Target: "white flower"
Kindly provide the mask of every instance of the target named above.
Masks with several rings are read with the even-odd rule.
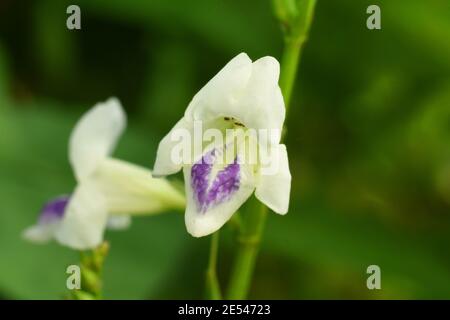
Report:
[[[118,139],[126,128],[126,116],[118,100],[112,97],[104,103],[97,104],[82,117],[76,125],[71,135],[69,143],[69,159],[74,171],[78,184],[72,195],[58,197],[45,205],[37,224],[24,231],[24,237],[35,242],[45,242],[53,238],[62,244],[80,250],[94,248],[102,242],[105,228],[116,229],[126,228],[130,222],[129,215],[156,213],[171,208],[184,208],[185,203],[184,196],[179,192],[166,180],[153,178],[151,171],[110,157]]]
[[[163,176],[175,173],[183,168],[187,201],[185,220],[188,232],[196,237],[204,236],[213,233],[225,224],[254,191],[257,198],[275,212],[281,214],[286,214],[288,210],[291,179],[286,148],[280,141],[285,115],[285,106],[278,82],[279,74],[279,63],[274,57],[264,57],[252,63],[250,59],[245,53],[241,53],[232,60],[196,94],[190,103],[183,117],[162,140],[159,145],[153,172],[153,176]],[[181,131],[190,133],[191,137],[196,135],[196,125],[200,121],[204,130],[214,128],[223,132],[232,130],[232,136],[228,135],[222,144],[216,142],[208,144],[202,141],[200,153],[194,146],[190,163],[180,163],[174,156],[174,151],[180,142]],[[232,161],[221,161],[225,156]],[[251,131],[259,135],[247,134]],[[264,131],[269,134],[258,134]],[[253,157],[258,161],[252,162]]]

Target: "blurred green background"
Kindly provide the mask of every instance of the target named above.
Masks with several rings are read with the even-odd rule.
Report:
[[[450,2],[446,0],[412,0],[382,1],[348,0],[337,1],[319,0],[310,36],[303,55],[290,113],[287,142],[293,179],[290,213],[285,218],[271,213],[265,232],[250,297],[282,299],[381,299],[450,298]],[[180,117],[193,95],[233,56],[245,50],[253,60],[265,55],[282,56],[282,36],[268,0],[146,0],[22,1],[1,0],[0,9],[0,299],[58,299],[65,293],[66,265],[78,263],[78,254],[54,243],[42,246],[27,243],[20,238],[21,231],[35,221],[42,204],[55,195],[71,192],[75,183],[67,158],[67,139],[77,118],[95,103],[114,95],[119,97],[129,115],[129,126],[115,156],[151,168],[158,142]],[[196,239],[189,237],[179,214],[169,213],[158,216],[134,218],[130,231],[106,233],[112,247],[105,266],[105,298],[130,299],[201,298],[208,251],[208,238]],[[230,232],[225,230],[222,238],[219,265],[220,281],[225,285],[234,252]],[[366,28],[366,7],[371,4],[381,5],[383,30],[371,31]],[[70,3],[81,6],[82,31],[71,31],[66,28],[66,8]],[[381,266],[382,290],[366,289],[366,268],[373,264]]]

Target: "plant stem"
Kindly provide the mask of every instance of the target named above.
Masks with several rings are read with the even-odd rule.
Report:
[[[77,290],[71,291],[71,298],[75,300],[95,300],[102,299],[102,274],[104,261],[109,250],[109,244],[104,241],[101,245],[91,251],[85,251],[81,252],[81,260],[80,264],[81,274],[81,289]]]
[[[211,235],[211,239],[210,252],[208,266],[206,273],[206,288],[207,298],[213,300],[219,300],[223,298],[221,293],[220,286],[217,276],[217,261],[219,242],[219,231],[216,232]]]
[[[282,91],[285,103],[286,113],[288,112],[294,84],[301,54],[302,44],[301,42],[290,40],[292,39],[285,39],[285,47],[282,58],[281,62],[280,79],[279,84]]]
[[[282,22],[287,26],[285,30],[284,39],[285,46],[281,62],[280,79],[280,87],[282,91],[287,111],[289,110],[292,92],[301,56],[303,46],[307,39],[312,21],[316,4],[316,0],[297,0],[297,13],[294,17],[286,18],[288,20]],[[289,7],[290,8],[285,10],[293,9]]]
[[[245,299],[249,290],[253,273],[255,263],[263,231],[268,210],[268,208],[260,203],[254,198],[251,203],[256,207],[248,211],[244,221],[246,228],[242,230],[241,234],[238,239],[239,247],[234,263],[229,284],[227,297],[230,299]]]
[[[238,240],[239,246],[232,271],[227,296],[230,299],[246,299],[249,290],[261,239],[265,224],[268,208],[253,197],[252,202],[256,206],[249,209],[245,218],[241,235]],[[285,45],[284,52],[282,57],[280,75],[280,86],[285,101],[286,111],[288,111],[301,54],[302,47],[307,38],[313,14],[315,4],[316,0],[302,0],[298,2],[298,13],[289,23],[285,36]]]

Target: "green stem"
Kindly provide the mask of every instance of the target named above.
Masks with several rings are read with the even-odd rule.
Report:
[[[80,253],[81,259],[80,263],[81,275],[81,289],[77,290],[71,291],[71,298],[75,300],[95,300],[102,299],[102,274],[104,261],[109,250],[109,246],[107,242],[103,242],[101,245],[91,251],[84,251]]]
[[[207,298],[213,300],[218,300],[222,299],[222,296],[219,283],[217,276],[217,261],[219,241],[219,231],[216,231],[211,237],[210,253],[209,258],[208,267],[206,273],[206,288]]]
[[[238,238],[239,248],[234,263],[229,284],[227,299],[245,299],[249,290],[260,243],[266,219],[268,208],[255,199],[251,199],[257,207],[247,212],[247,216],[245,218],[245,225],[247,228],[242,230],[240,237]]]
[[[316,0],[297,0],[297,6],[294,11],[296,12],[295,16],[283,17],[279,17],[286,26],[284,37],[285,47],[281,62],[280,79],[279,83],[283,94],[287,111],[289,110],[293,88],[301,56],[303,46],[307,39],[312,21],[316,4]],[[288,11],[293,10],[291,1],[287,1],[284,9]],[[274,0],[278,5],[282,5],[284,3]]]
[[[285,39],[285,47],[282,58],[281,62],[280,79],[279,84],[282,91],[285,103],[286,113],[288,112],[292,94],[293,87],[294,85],[299,63],[299,59],[301,55],[302,47],[302,42],[296,41],[289,39]]]
[[[227,297],[230,299],[246,299],[249,290],[261,239],[265,224],[268,208],[254,198],[252,203],[256,204],[258,207],[252,208],[247,212],[240,237],[238,250],[232,270]],[[300,0],[298,3],[298,14],[290,20],[286,30],[285,39],[285,47],[281,62],[280,87],[282,91],[287,111],[291,100],[292,92],[297,72],[303,44],[306,41],[312,19],[315,4],[316,0]],[[283,3],[277,1],[277,5],[283,5]],[[284,2],[287,4],[292,2]]]

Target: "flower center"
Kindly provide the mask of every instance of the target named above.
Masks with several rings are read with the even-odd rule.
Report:
[[[245,128],[246,126],[242,123],[236,119],[232,117],[224,117],[223,119],[228,123],[232,124],[234,127],[238,127]]]
[[[232,163],[224,165],[219,161],[221,150],[215,148],[204,155],[198,162],[194,164],[191,170],[191,185],[197,206],[199,212],[204,213],[211,207],[218,205],[229,199],[239,188],[240,184],[240,166],[238,163],[238,159],[237,155]]]

